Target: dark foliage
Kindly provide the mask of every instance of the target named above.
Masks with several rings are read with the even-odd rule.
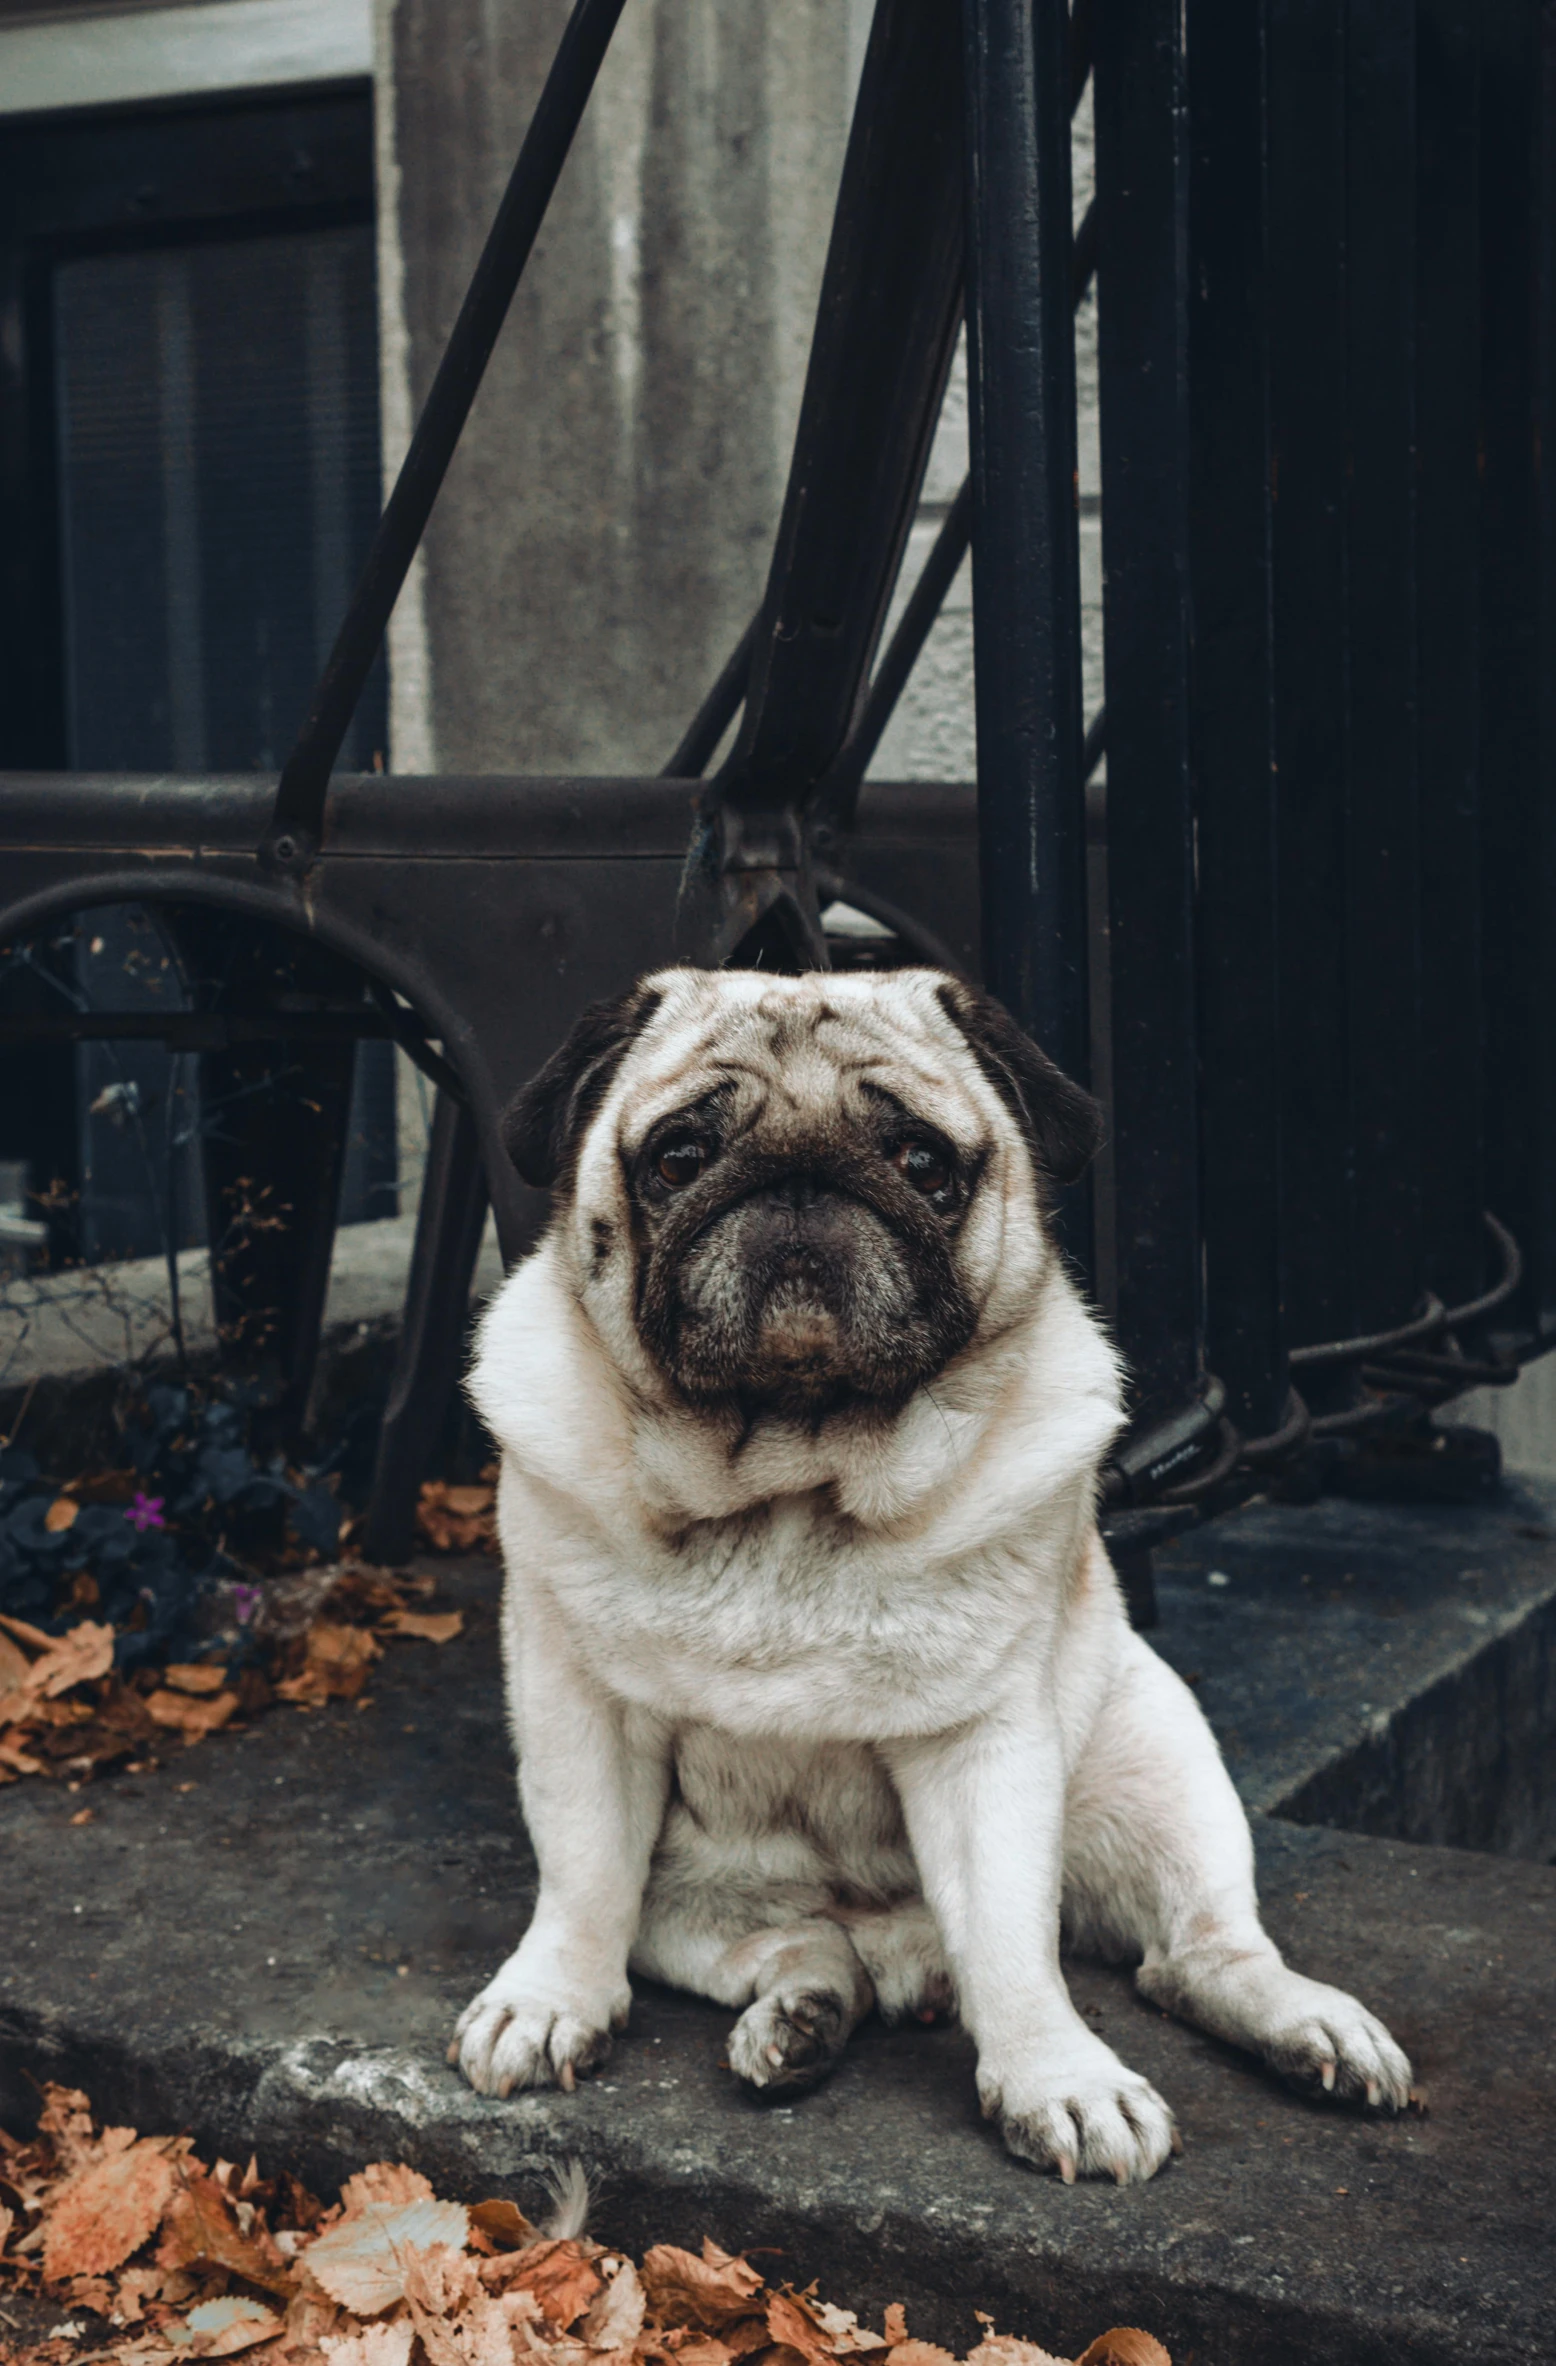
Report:
[[[59,1633],[86,1613],[118,1629],[116,1658],[124,1671],[166,1659],[196,1659],[208,1647],[200,1615],[201,1599],[223,1580],[262,1584],[264,1573],[296,1565],[310,1552],[327,1558],[337,1550],[343,1515],[337,1489],[362,1459],[356,1424],[348,1424],[330,1455],[311,1466],[288,1465],[280,1454],[258,1457],[251,1442],[251,1407],[240,1392],[204,1395],[189,1386],[152,1385],[122,1425],[117,1469],[74,1483],[79,1508],[67,1526],[47,1524],[62,1489],[23,1447],[0,1450],[0,1611]]]

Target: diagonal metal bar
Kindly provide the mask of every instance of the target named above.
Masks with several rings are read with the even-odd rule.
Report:
[[[791,469],[757,636],[741,732],[708,802],[724,809],[776,810],[805,803],[844,740],[878,637],[911,520],[955,343],[962,285],[963,195],[960,43],[951,0],[878,0],[840,186]]]
[[[818,795],[817,806],[836,826],[847,826],[853,816],[861,783],[970,545],[973,514],[972,478],[966,477],[927,556],[899,622],[876,669],[853,726]],[[1093,200],[1075,234],[1072,279],[1075,308],[1079,310],[1095,273],[1097,256],[1097,208]]]
[[[262,850],[273,867],[284,872],[306,869],[319,845],[329,777],[600,70],[626,0],[576,0],[504,194],[335,643],[279,783],[271,824]]]
[[[970,537],[970,492],[964,484],[873,680],[866,701],[821,795],[845,823],[866,769],[967,548]],[[761,610],[757,611],[663,771],[664,778],[697,778],[703,773],[746,696]],[[1093,0],[1074,0],[1070,18],[1070,100],[1072,113],[1078,107],[1090,77],[1093,48]],[[1097,208],[1093,200],[1076,232],[1074,244],[1075,305],[1079,309],[1097,267]],[[855,740],[871,729],[873,734],[854,775]]]
[[[752,619],[673,754],[662,768],[662,777],[696,779],[704,774],[724,735],[745,700],[760,617],[760,611]]]

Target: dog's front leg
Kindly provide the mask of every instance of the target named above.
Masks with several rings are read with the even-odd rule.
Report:
[[[577,2075],[599,2067],[631,2008],[626,1962],[638,1925],[651,1854],[662,1823],[668,1787],[669,1739],[656,1720],[603,1692],[576,1663],[552,1606],[530,1598],[505,1616],[510,1705],[519,1751],[519,1795],[541,1873],[534,1916],[518,1948],[460,2018],[450,2052],[478,2092],[493,2094],[554,2083],[570,2091]]]
[[[1073,2181],[1077,2174],[1111,2174],[1121,2183],[1144,2180],[1159,2168],[1176,2142],[1172,2114],[1148,2082],[1128,2070],[1080,2018],[1071,2001],[1058,1963],[1065,1779],[1056,1722],[997,1712],[952,1733],[892,1743],[884,1752],[896,1782],[925,1895],[937,1919],[958,1991],[962,2018],[978,2047],[978,2089],[985,2116],[997,2116],[1008,2147],[1019,2156]]]

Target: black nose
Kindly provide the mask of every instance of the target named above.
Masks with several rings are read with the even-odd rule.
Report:
[[[758,1205],[776,1212],[794,1213],[809,1212],[822,1200],[836,1195],[812,1173],[801,1171],[780,1178],[767,1186],[756,1195]]]

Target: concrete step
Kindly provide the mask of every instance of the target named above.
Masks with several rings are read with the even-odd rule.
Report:
[[[1374,2366],[1549,2359],[1556,2351],[1549,2156],[1556,2102],[1551,2010],[1556,1870],[1511,1856],[1409,1844],[1256,1815],[1269,1926],[1300,1968],[1358,1990],[1408,2047],[1429,2093],[1430,2113],[1385,2123],[1295,2098],[1245,2058],[1141,2004],[1124,1973],[1073,1966],[1076,2001],[1178,2110],[1185,2154],[1146,2188],[1064,2187],[1012,2163],[976,2112],[970,2046],[958,2030],[863,2028],[830,2085],[787,2108],[753,2104],[720,2067],[727,2013],[642,1984],[632,2026],[601,2076],[575,2094],[478,2099],[443,2062],[452,2020],[523,1928],[535,1877],[516,1813],[499,1697],[494,1568],[443,1565],[467,1631],[449,1646],[393,1645],[376,1671],[369,1709],[277,1710],[244,1734],[217,1736],[156,1776],[118,1778],[79,1796],[28,1782],[0,1795],[0,2120],[27,2123],[40,2076],[79,2082],[110,2117],[282,2162],[323,2184],[374,2158],[404,2158],[462,2198],[504,2192],[536,2205],[545,2162],[576,2154],[598,2182],[596,2230],[609,2239],[777,2246],[795,2277],[867,2312],[902,2299],[914,2333],[964,2349],[977,2337],[973,2308],[1060,2351],[1121,2320],[1153,2327],[1182,2366]],[[1480,1513],[1245,1512],[1164,1568],[1162,1649],[1189,1664],[1256,1802],[1284,1796],[1461,1668],[1468,1634],[1422,1523],[1460,1522],[1442,1565],[1473,1541],[1494,1650],[1556,1597],[1556,1549],[1534,1535],[1550,1506],[1524,1496]],[[1349,1594],[1278,1571],[1280,1523],[1301,1519],[1345,1557],[1338,1522],[1360,1519]],[[1367,1620],[1388,1631],[1394,1689],[1377,1677]]]

